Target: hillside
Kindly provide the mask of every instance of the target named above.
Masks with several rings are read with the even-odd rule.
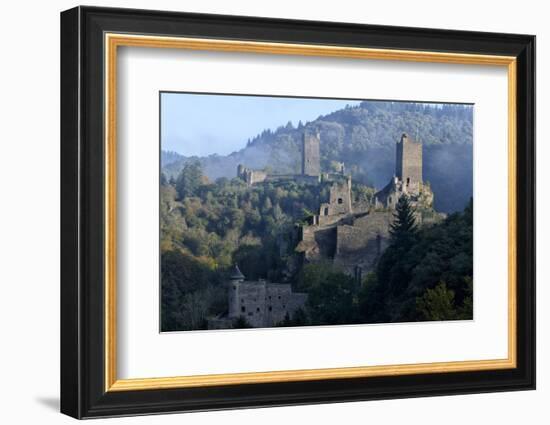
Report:
[[[243,149],[226,156],[215,155],[199,158],[191,158],[180,156],[172,152],[163,152],[161,159],[164,173],[169,177],[176,176],[189,159],[198,159],[210,181],[221,177],[234,178],[238,164],[260,169],[269,168],[275,173],[297,173],[300,169],[301,154],[300,143],[304,130],[319,131],[321,135],[321,158],[323,170],[330,170],[334,161],[343,161],[354,180],[379,188],[383,187],[394,173],[395,161],[395,144],[403,131],[424,143],[424,179],[430,182],[435,195],[435,208],[440,211],[449,212],[462,210],[472,195],[472,163],[473,157],[472,134],[472,106],[454,105],[431,106],[398,102],[363,101],[359,106],[342,109],[305,124],[299,123],[297,128],[290,123],[273,131],[267,130],[245,143]]]

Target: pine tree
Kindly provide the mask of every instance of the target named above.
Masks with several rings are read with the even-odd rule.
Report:
[[[390,227],[390,234],[392,239],[392,243],[397,244],[405,243],[406,244],[410,243],[413,239],[418,229],[413,209],[407,196],[403,194],[400,198],[396,206],[396,209],[394,213],[394,221]]]

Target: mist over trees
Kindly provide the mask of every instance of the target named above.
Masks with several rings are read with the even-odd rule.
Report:
[[[222,177],[232,179],[236,174],[237,165],[241,163],[251,168],[268,168],[275,173],[299,173],[301,161],[301,138],[304,131],[321,131],[321,155],[322,169],[329,170],[335,161],[343,161],[354,180],[379,189],[387,183],[394,173],[395,161],[395,144],[403,132],[423,142],[424,168],[424,179],[430,183],[435,195],[435,207],[437,211],[448,212],[461,211],[467,204],[472,194],[473,134],[473,105],[431,105],[407,102],[364,101],[358,106],[344,108],[310,122],[294,125],[290,122],[274,130],[267,129],[243,143],[243,149],[226,156],[214,155],[198,158],[175,157],[173,152],[163,152],[161,162],[167,178],[176,178],[185,164],[190,161],[199,161],[206,176],[212,181]]]

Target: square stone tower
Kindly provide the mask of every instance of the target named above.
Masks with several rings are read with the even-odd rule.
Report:
[[[404,190],[408,187],[417,189],[422,183],[422,143],[415,141],[405,133],[403,133],[400,140],[396,145],[396,170],[395,175],[403,184]]]
[[[303,135],[302,158],[302,174],[309,176],[320,176],[320,139],[319,132],[313,135],[306,132],[305,131]]]

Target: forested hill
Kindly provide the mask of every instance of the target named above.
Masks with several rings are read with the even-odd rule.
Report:
[[[301,161],[301,138],[304,130],[319,131],[321,135],[321,148],[322,170],[329,171],[336,161],[343,161],[354,179],[381,189],[395,172],[395,144],[404,131],[424,144],[424,179],[430,182],[435,195],[435,206],[438,211],[449,212],[462,210],[472,195],[472,162],[473,158],[472,133],[473,107],[462,105],[431,105],[397,102],[364,101],[358,106],[345,108],[320,117],[313,121],[295,126],[291,122],[273,131],[267,129],[247,142],[243,142],[244,148],[227,156],[214,155],[200,158],[179,157],[172,152],[163,152],[162,159],[163,170],[168,177],[177,175],[185,162],[191,159],[199,159],[206,175],[212,180],[221,177],[235,178],[237,165],[242,164],[250,168],[267,169],[275,173],[299,173]]]

